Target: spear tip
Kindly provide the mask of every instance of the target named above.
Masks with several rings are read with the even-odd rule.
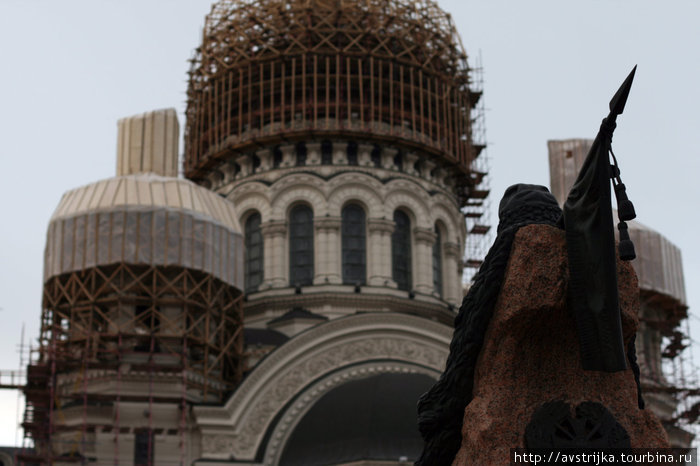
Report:
[[[637,68],[636,64],[630,73],[611,100],[609,105],[610,113],[616,116],[622,114],[628,97],[635,74]]]

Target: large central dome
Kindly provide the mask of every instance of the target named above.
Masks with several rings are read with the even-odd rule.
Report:
[[[417,151],[457,174],[457,185],[474,186],[470,167],[480,148],[473,144],[470,123],[471,111],[480,94],[470,90],[469,73],[466,57],[451,18],[432,1],[382,0],[256,0],[222,0],[213,6],[205,24],[202,43],[193,60],[188,95],[185,174],[194,180],[203,179],[225,159],[254,152],[261,147],[285,142],[333,137],[355,138],[380,144],[387,143]]]

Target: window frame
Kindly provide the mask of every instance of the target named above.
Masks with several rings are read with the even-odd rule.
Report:
[[[296,204],[290,208],[288,216],[289,236],[288,235],[289,253],[289,280],[290,286],[304,286],[313,284],[315,266],[314,245],[314,213],[312,208],[306,204]],[[303,211],[307,211],[310,215],[306,221],[299,221],[294,217]],[[298,235],[305,227],[307,230],[304,234]],[[306,258],[305,262],[299,265],[297,262]],[[304,241],[308,241],[307,246],[305,247]]]
[[[244,285],[245,293],[252,293],[257,291],[264,280],[264,239],[262,235],[262,215],[257,211],[252,211],[246,215],[244,223],[244,248],[245,252],[244,263]],[[250,268],[251,258],[249,254],[251,247],[257,245],[251,245],[251,233],[249,230],[249,222],[256,218],[258,219],[257,230],[253,232],[259,234],[259,273],[259,282],[255,284],[250,284]]]
[[[393,214],[394,230],[391,237],[392,269],[392,279],[396,282],[398,290],[411,291],[413,286],[413,266],[412,262],[413,258],[412,235],[411,227],[413,222],[410,215],[402,209],[396,209]],[[400,225],[397,220],[397,216],[404,216],[406,221],[404,230],[400,230]],[[405,280],[400,276],[405,274]],[[396,260],[403,256],[405,256],[400,260]],[[403,263],[404,267],[400,267]]]
[[[354,200],[345,204],[341,210],[341,272],[343,284],[352,285],[365,285],[367,278],[367,216],[365,208],[359,203]],[[349,216],[353,211],[361,213],[361,217],[358,222],[352,223]],[[362,271],[356,275],[348,273],[350,266]],[[353,248],[351,244],[353,239],[357,240],[358,246]],[[357,262],[349,260],[353,256],[358,258]],[[355,235],[351,230],[356,230]]]

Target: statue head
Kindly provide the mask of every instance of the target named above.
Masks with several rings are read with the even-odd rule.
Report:
[[[547,212],[547,217],[551,218],[552,215],[558,218],[561,213],[561,210],[555,198],[545,186],[528,184],[516,184],[507,188],[499,205],[499,220],[498,231],[499,233],[506,228],[516,225],[521,225],[525,223],[533,223],[542,212]]]

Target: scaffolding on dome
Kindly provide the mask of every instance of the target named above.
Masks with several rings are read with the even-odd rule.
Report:
[[[52,464],[56,462],[81,462],[94,455],[96,433],[112,433],[115,465],[128,460],[120,459],[119,436],[135,430],[120,425],[120,403],[145,403],[149,418],[142,430],[148,432],[147,456],[151,457],[153,434],[179,435],[181,465],[185,460],[186,417],[191,403],[221,403],[240,379],[242,370],[241,293],[208,274],[179,267],[164,268],[118,264],[108,268],[100,267],[53,277],[45,284],[39,355],[29,366],[24,391],[27,401],[24,421],[25,445],[34,449],[18,456],[22,464]],[[179,404],[181,416],[176,429],[166,429],[153,423],[153,407],[155,403]],[[124,383],[147,385],[137,394],[124,390]]]
[[[461,41],[451,18],[432,1],[384,0],[349,1],[307,0],[223,0],[214,5],[206,20],[202,44],[193,58],[190,73],[185,141],[185,173],[188,178],[201,182],[225,160],[252,152],[261,146],[327,137],[346,137],[418,151],[437,165],[453,173],[454,190],[461,205],[482,195],[477,188],[484,173],[474,166],[484,146],[475,140],[472,130],[473,111],[482,93],[473,87],[471,71]]]
[[[155,436],[179,437],[179,464],[186,464],[190,407],[199,403],[221,404],[241,379],[243,370],[242,295],[238,285],[242,269],[240,233],[210,217],[183,209],[145,205],[111,205],[98,210],[61,210],[75,192],[64,198],[49,226],[45,254],[45,272],[38,354],[31,360],[26,372],[24,429],[26,450],[17,457],[21,465],[84,462],[105,454],[105,442],[114,443],[114,464],[142,464],[133,457],[123,458],[122,437],[129,434],[135,454],[151,465]],[[172,450],[165,455],[174,460],[178,455]],[[147,414],[134,418],[135,408]],[[127,423],[123,418],[123,413],[131,413]],[[94,185],[78,189],[93,190]],[[110,185],[109,181],[97,185]]]

